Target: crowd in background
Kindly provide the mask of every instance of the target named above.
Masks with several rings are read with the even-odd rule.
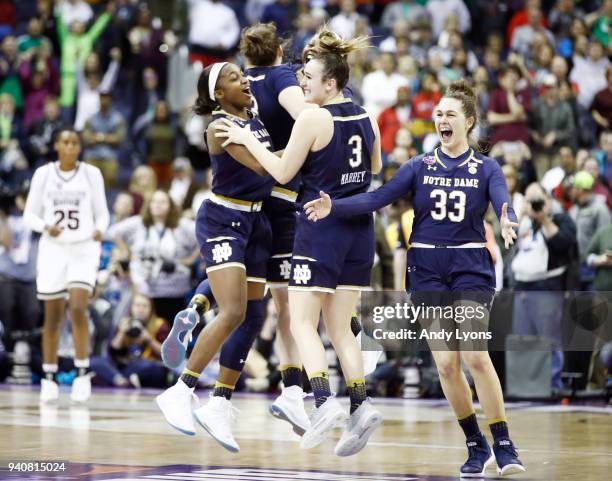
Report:
[[[378,118],[385,168],[375,184],[385,183],[406,160],[438,145],[431,113],[448,85],[459,78],[468,79],[476,88],[481,114],[477,130],[479,149],[497,160],[502,167],[520,223],[517,246],[505,250],[494,214],[489,216],[488,245],[498,273],[498,290],[517,289],[510,311],[514,334],[545,336],[552,341],[552,386],[561,390],[564,358],[559,331],[567,290],[612,292],[612,41],[612,0],[220,0],[0,0],[0,325],[4,326],[0,351],[0,376],[20,377],[8,365],[25,357],[36,359],[41,310],[34,295],[37,236],[26,229],[20,218],[33,169],[53,159],[53,133],[59,126],[72,126],[82,134],[82,160],[102,169],[113,221],[105,237],[98,285],[90,313],[94,341],[92,366],[100,383],[117,386],[164,386],[172,377],[159,363],[159,347],[176,312],[182,309],[204,272],[195,238],[194,213],[210,192],[210,162],[202,136],[209,119],[192,115],[196,80],[203,67],[221,59],[245,63],[236,51],[242,27],[257,22],[274,22],[286,39],[285,59],[293,63],[317,29],[326,23],[342,37],[370,35],[372,48],[349,54],[353,97]],[[411,207],[408,198],[376,216],[377,250],[373,287],[402,289]],[[606,382],[598,353],[604,345],[596,345],[584,378],[600,388]],[[273,358],[273,309],[257,347],[264,361]],[[274,377],[256,357],[251,362],[254,378]],[[70,344],[62,352],[70,358]]]

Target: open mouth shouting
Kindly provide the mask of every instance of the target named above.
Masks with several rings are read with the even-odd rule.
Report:
[[[442,141],[446,143],[450,142],[453,133],[451,128],[446,126],[442,127],[442,125],[439,129],[440,136]]]

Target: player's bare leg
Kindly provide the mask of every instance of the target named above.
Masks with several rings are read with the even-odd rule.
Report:
[[[248,296],[246,272],[242,267],[230,267],[210,272],[208,276],[211,288],[217,301],[219,311],[215,319],[206,326],[199,335],[194,348],[187,363],[187,369],[192,372],[201,373],[220,348],[225,341],[233,331],[245,318]]]
[[[328,296],[323,307],[323,314],[327,333],[338,356],[349,392],[350,402],[350,419],[335,449],[335,454],[341,456],[352,456],[364,448],[371,434],[382,422],[382,414],[375,409],[367,398],[362,355],[359,343],[351,328],[351,320],[359,298],[359,291],[349,290],[337,290],[334,295]]]
[[[471,414],[474,410],[470,388],[466,378],[461,368],[460,357],[460,353],[456,351],[431,351],[434,358],[444,394],[455,414],[459,418]]]
[[[58,350],[61,326],[64,319],[66,302],[64,298],[49,300],[44,301],[44,319],[42,340],[43,356],[43,364],[57,365],[58,359]]]
[[[194,435],[195,431],[191,403],[194,389],[201,373],[231,334],[245,318],[248,295],[248,289],[245,269],[240,267],[229,267],[211,272],[208,277],[212,291],[217,301],[219,312],[213,321],[206,325],[200,334],[183,373],[177,383],[156,398],[156,402],[170,425],[181,432],[188,435]]]
[[[69,290],[69,299],[68,304],[71,321],[75,350],[75,356],[74,361],[77,372],[77,376],[73,382],[71,395],[71,399],[76,402],[84,402],[88,400],[91,394],[91,383],[89,373],[89,360],[90,340],[89,325],[87,313],[87,309],[89,300],[89,291],[81,288],[73,288]]]
[[[298,347],[291,332],[288,289],[284,287],[270,289],[277,313],[276,344],[279,361],[279,367],[283,382],[283,388],[281,393],[270,406],[269,410],[272,415],[290,423],[297,434],[303,435],[310,424],[304,405],[304,399],[305,395],[302,389],[302,364]]]
[[[43,362],[43,368],[44,376],[41,380],[41,384],[40,401],[44,403],[57,401],[59,397],[59,387],[55,380],[55,376],[58,370],[58,350],[61,327],[65,313],[65,298],[49,300],[44,301],[44,319],[42,340]]]
[[[290,330],[294,339],[299,340],[297,343],[301,361],[307,372],[310,378],[313,374],[320,373],[327,373],[328,365],[324,347],[318,333],[318,326],[322,307],[325,297],[329,295],[321,292],[311,292],[295,291],[291,290],[289,294],[290,322]]]

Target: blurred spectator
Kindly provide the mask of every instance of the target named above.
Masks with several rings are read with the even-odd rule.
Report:
[[[52,160],[55,156],[53,146],[53,136],[55,131],[60,128],[63,124],[60,117],[60,110],[57,97],[49,96],[45,98],[43,117],[33,125],[28,133],[28,154],[30,161],[32,167],[36,167],[48,161]]]
[[[174,160],[173,167],[173,176],[168,191],[170,196],[175,204],[184,212],[191,209],[194,197],[198,190],[198,186],[193,175],[193,170],[188,159],[184,157],[179,157]],[[194,213],[190,212],[192,218]]]
[[[551,44],[556,43],[553,34],[548,30],[542,26],[542,12],[539,7],[528,7],[527,12],[527,25],[517,27],[512,36],[511,45],[512,50],[525,57],[531,56],[531,48],[537,33],[543,33]]]
[[[563,364],[563,353],[561,349],[561,321],[563,309],[566,270],[573,259],[572,254],[575,249],[576,239],[576,228],[568,214],[551,212],[551,200],[539,184],[534,183],[527,188],[525,196],[525,208],[520,218],[517,243],[517,251],[511,265],[515,281],[515,291],[513,315],[513,333],[523,335],[537,335],[549,339],[552,345],[552,387],[556,389],[562,388],[561,375]]]
[[[6,93],[12,96],[17,109],[21,109],[23,105],[22,87],[19,78],[19,67],[22,60],[19,56],[17,50],[17,46],[15,37],[11,35],[7,35],[2,41],[0,55],[0,94]]]
[[[593,190],[594,178],[587,171],[580,171],[575,175],[571,194],[574,201],[574,204],[568,212],[576,224],[577,232],[578,251],[582,262],[580,279],[581,281],[581,290],[586,291],[591,290],[595,274],[593,270],[587,265],[586,261],[588,245],[597,230],[610,224],[611,220],[610,212],[604,201],[593,195]]]
[[[545,190],[553,195],[554,198],[559,201],[563,208],[567,210],[571,207],[573,203],[571,191],[573,179],[576,172],[576,158],[573,151],[570,147],[564,146],[558,150],[559,165],[552,168],[544,173],[541,177],[540,183]]]
[[[6,328],[6,346],[8,351],[12,352],[15,339],[18,332],[26,336],[37,326],[40,319],[40,306],[36,297],[36,262],[39,236],[33,234],[23,221],[23,212],[27,195],[27,188],[14,193],[15,197],[0,198],[0,299],[0,317]]]
[[[276,0],[247,0],[245,7],[245,15],[247,19],[250,24],[254,24],[261,21],[264,10],[266,6],[274,2]]]
[[[407,126],[411,119],[410,89],[404,86],[397,89],[397,102],[391,107],[389,107],[382,111],[378,118],[378,123],[380,130],[380,139],[382,152],[387,155],[391,153],[395,147],[395,137],[398,130],[403,126]]]
[[[604,56],[604,48],[598,41],[592,41],[588,47],[588,57],[574,56],[574,66],[571,71],[570,76],[570,80],[578,86],[579,92],[577,98],[580,105],[585,109],[589,109],[596,94],[607,86],[605,76],[607,67],[609,63],[608,58]]]
[[[597,159],[593,157],[588,157],[585,161],[582,168],[587,172],[595,179],[592,190],[595,196],[600,196],[605,202],[609,210],[612,210],[612,192],[609,186],[602,182],[602,177],[600,173],[599,166]]]
[[[120,67],[121,53],[120,49],[116,47],[110,50],[111,61],[101,80],[98,71],[89,72],[85,72],[84,67],[78,64],[77,67],[77,77],[78,85],[76,118],[74,126],[79,132],[84,129],[87,120],[91,118],[100,111],[100,96],[101,92],[112,92],[116,83]]]
[[[191,209],[196,215],[203,201],[209,198],[212,194],[212,169],[208,168],[205,172],[204,181],[195,194],[192,202]]]
[[[594,20],[591,27],[594,39],[603,45],[607,47],[610,45],[610,29],[612,26],[612,0],[603,0],[599,9],[591,16]]]
[[[600,172],[603,176],[603,180],[609,188],[612,188],[612,131],[606,130],[600,134],[599,141],[600,150],[595,152],[595,156],[598,160]]]
[[[528,88],[518,89],[518,84],[522,74],[520,68],[512,64],[504,67],[499,73],[499,88],[491,93],[487,117],[492,129],[491,141],[493,145],[502,140],[521,141],[528,145],[530,139],[527,121],[528,114],[531,110],[531,96]]]
[[[518,186],[517,185],[518,192],[524,192],[527,186],[537,180],[535,171],[531,157],[531,152],[528,146],[524,142],[518,141],[502,141],[494,145],[490,152],[490,157],[497,159],[505,165],[511,165],[516,169]]]
[[[157,178],[154,170],[149,165],[141,165],[134,170],[129,186],[129,192],[134,200],[134,213],[140,213],[144,203],[149,201],[152,195],[157,189]]]
[[[119,192],[117,195],[113,204],[113,207],[111,215],[111,224],[115,224],[121,222],[129,217],[133,216],[137,213],[134,208],[134,200],[131,194],[127,192]]]
[[[100,110],[86,121],[83,133],[84,147],[84,157],[85,161],[100,168],[104,177],[106,189],[114,187],[117,177],[119,165],[118,160],[118,150],[125,137],[126,131],[125,121],[119,112],[112,107],[112,93],[107,92],[99,92],[100,104]]]
[[[350,39],[354,37],[357,22],[360,16],[356,11],[355,0],[341,0],[340,4],[341,6],[341,11],[336,16],[332,17],[329,23],[329,27],[343,39]]]
[[[515,212],[519,213],[523,211],[524,207],[524,197],[522,193],[518,191],[518,178],[516,169],[512,164],[507,164],[502,167],[502,171],[504,175],[510,196],[512,206]]]
[[[558,39],[564,40],[570,38],[570,31],[572,23],[575,18],[583,16],[584,12],[575,4],[575,0],[557,0],[554,7],[550,12],[548,18],[550,31],[551,30]]]
[[[60,105],[64,110],[63,116],[65,121],[71,123],[74,115],[73,110],[75,105],[77,82],[77,62],[84,62],[91,52],[95,43],[106,28],[111,19],[111,15],[114,10],[114,2],[109,2],[106,10],[96,21],[89,30],[86,30],[86,22],[81,21],[82,17],[69,14],[67,18],[63,16],[68,12],[72,12],[72,4],[65,4],[63,10],[58,10],[57,17],[57,28],[61,51],[61,86]],[[82,0],[77,0],[76,4],[83,4]]]
[[[605,292],[612,292],[612,225],[608,224],[599,228],[590,241],[586,253],[587,256],[586,260],[588,265],[596,271],[593,286],[596,291]]]
[[[160,93],[158,77],[154,69],[147,67],[142,71],[142,78],[143,88],[138,90],[135,97],[134,106],[131,117],[132,132],[134,136],[145,126],[152,121],[154,114],[156,104],[160,97]]]
[[[130,47],[129,66],[132,72],[133,77],[136,81],[134,93],[138,94],[142,88],[142,77],[144,69],[148,67],[153,68],[156,72],[161,89],[165,91],[167,75],[167,62],[166,53],[169,52],[169,47],[165,43],[164,32],[159,18],[152,18],[151,11],[146,3],[141,3],[138,8],[136,19],[136,24],[128,31],[128,39]]]
[[[29,178],[28,173],[25,169],[27,168],[27,163],[22,150],[22,146],[24,145],[25,137],[19,121],[15,114],[15,103],[13,97],[6,93],[0,94],[0,179],[4,178],[10,183],[15,185],[21,181]]]
[[[44,46],[50,53],[52,48],[51,41],[43,36],[43,28],[44,26],[41,19],[37,17],[32,17],[28,22],[27,33],[21,36],[17,40],[17,49],[20,54],[31,54],[36,50]]]
[[[280,35],[286,35],[290,29],[296,14],[297,14],[296,5],[290,0],[277,0],[272,2],[265,7],[261,18],[261,22],[264,23],[274,22]]]
[[[534,8],[541,9],[541,0],[526,0],[524,3],[524,8],[516,12],[511,18],[506,31],[506,45],[512,45],[513,37],[516,29],[522,26],[525,26],[529,24],[528,15],[529,8]],[[541,21],[540,25],[543,27],[547,27],[547,22],[545,17],[541,15]]]
[[[231,52],[237,45],[240,33],[240,27],[235,12],[225,4],[217,0],[192,0],[189,4],[189,20],[190,24],[188,38],[190,45],[191,58],[192,62],[199,61],[205,66],[218,61],[224,61],[229,57]],[[203,22],[202,19],[214,19],[214,22]]]
[[[85,26],[93,17],[93,11],[89,4],[84,0],[59,0],[59,9],[61,17],[66,23],[66,25],[70,25],[74,22],[79,22]]]
[[[59,83],[60,79],[58,66],[51,56],[50,44],[46,43],[39,47],[28,60],[24,60],[20,65],[19,72],[24,99],[23,128],[27,131],[32,125],[43,117],[45,101],[48,96],[57,96],[59,93]]]
[[[559,148],[564,147],[576,148],[575,139],[575,126],[573,113],[569,104],[559,99],[559,92],[556,77],[551,74],[544,79],[540,98],[536,99],[532,106],[530,121],[531,125],[531,136],[534,142],[534,158],[536,171],[539,178],[551,167]]]
[[[397,53],[397,43],[403,41],[409,42],[410,25],[408,21],[403,19],[399,19],[393,22],[391,34],[382,41],[379,46],[379,50],[382,52],[386,52]],[[399,4],[390,4],[387,8],[391,7]]]
[[[390,30],[393,29],[395,33],[396,23],[399,21],[405,21],[408,25],[412,25],[416,24],[418,20],[427,19],[428,15],[426,8],[414,0],[401,0],[399,1],[389,3],[385,8],[381,20],[382,26]]]
[[[14,5],[13,0],[0,0],[0,24],[7,27],[11,29],[16,26],[16,10]]]
[[[462,33],[466,33],[471,27],[471,21],[470,14],[463,0],[429,0],[426,5],[427,10],[431,19],[433,37],[437,39],[442,31],[447,18],[451,15],[455,15],[458,19],[458,30]]]
[[[608,129],[612,126],[612,65],[608,65],[605,76],[607,83],[607,87],[599,91],[595,96],[591,105],[590,110],[592,116],[597,124],[600,131]]]
[[[151,299],[143,295],[138,294],[133,298],[130,309],[129,317],[125,317],[120,320],[109,346],[108,357],[92,357],[90,361],[92,371],[103,384],[118,387],[166,387],[167,370],[161,361],[161,344],[169,334],[169,326],[166,320],[156,315]]]
[[[381,53],[378,58],[378,68],[364,77],[361,91],[364,101],[364,106],[367,111],[376,118],[384,109],[393,105],[397,102],[397,93],[399,87],[408,87],[407,79],[396,72],[397,67],[395,57],[389,53]]]
[[[143,207],[141,214],[127,219],[110,227],[108,236],[130,252],[131,258],[129,268],[131,280],[137,292],[151,297],[157,313],[162,317],[172,322],[174,315],[184,307],[185,297],[190,290],[191,267],[200,254],[195,235],[195,227],[193,221],[180,217],[179,210],[166,191],[157,190]]]
[[[418,138],[422,138],[428,133],[434,132],[435,128],[433,122],[433,110],[442,97],[439,84],[435,76],[432,72],[425,70],[422,75],[419,91],[413,96],[412,103],[412,114],[413,120],[411,128],[411,133]]]
[[[168,106],[165,100],[159,100],[155,107],[154,117],[152,123],[147,127],[144,135],[145,143],[145,154],[148,165],[155,171],[157,179],[157,183],[160,188],[168,188],[172,177],[172,163],[179,148],[178,147],[181,140],[179,130],[175,124],[171,120]]]

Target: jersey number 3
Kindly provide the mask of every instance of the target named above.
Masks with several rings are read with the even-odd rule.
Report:
[[[452,191],[448,193],[441,189],[435,189],[430,193],[430,197],[435,200],[434,208],[431,212],[431,215],[434,220],[441,221],[447,217],[452,222],[462,222],[465,216],[466,194],[462,191]],[[447,209],[447,201],[453,201],[453,206]]]
[[[359,166],[362,162],[362,137],[356,134],[349,138],[348,143],[352,148],[352,154],[349,160],[349,164],[351,168],[355,168]]]
[[[79,210],[69,210],[66,212],[62,210],[57,210],[53,213],[56,218],[55,225],[61,228],[61,225],[67,217],[66,227],[71,230],[77,230],[79,227],[79,216],[78,218]]]

